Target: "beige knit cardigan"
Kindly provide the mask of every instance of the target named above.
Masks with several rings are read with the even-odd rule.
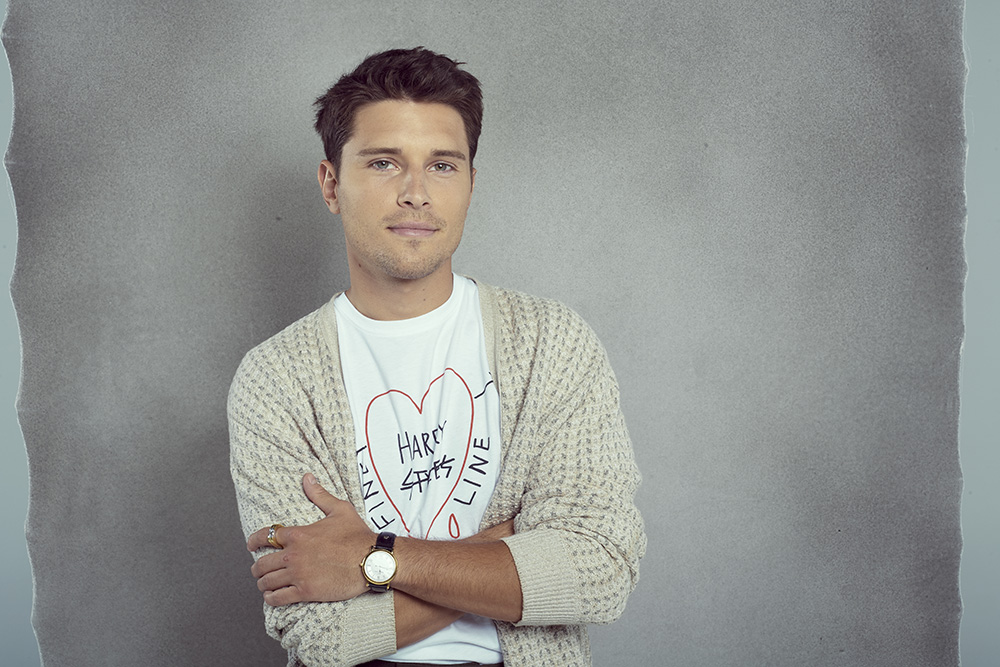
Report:
[[[478,283],[487,345],[501,400],[502,459],[499,481],[481,523],[484,528],[515,517],[515,535],[505,539],[515,561],[523,596],[523,616],[518,625],[496,622],[507,667],[553,665],[564,667],[591,664],[585,623],[610,623],[620,615],[638,579],[638,564],[647,544],[641,517],[632,499],[640,479],[618,398],[618,386],[601,343],[578,315],[556,302]],[[351,501],[362,515],[364,507],[355,452],[354,428],[340,368],[333,300],[249,352],[239,367],[228,396],[232,472],[244,535],[276,522],[296,526],[317,521],[323,515],[303,494],[300,477],[311,470],[330,493]],[[396,651],[392,592],[385,594],[368,593],[340,603],[302,603],[276,608],[264,606],[266,630],[288,650],[290,665],[352,665]]]

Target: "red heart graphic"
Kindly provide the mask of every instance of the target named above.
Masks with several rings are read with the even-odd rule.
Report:
[[[408,481],[416,468],[412,466],[414,451],[420,458],[429,455],[435,473],[439,472],[439,464],[447,460],[447,451],[442,459],[435,460],[434,453],[440,449],[429,447],[429,433],[422,432],[424,450],[416,440],[411,450],[410,436],[405,430],[405,413],[411,405],[419,415],[424,416],[425,408],[438,409],[447,404],[447,391],[458,391],[460,396],[452,401],[464,407],[464,399],[468,398],[468,416],[449,414],[442,423],[441,440],[459,438],[457,449],[461,452],[462,460],[453,484],[444,496],[433,517],[422,537],[426,538],[454,492],[463,475],[470,452],[475,409],[471,390],[463,378],[452,368],[446,368],[443,373],[430,382],[419,403],[406,393],[399,390],[391,389],[374,397],[366,407],[365,428],[366,445],[372,469],[382,489],[409,535],[415,519],[407,520],[390,490],[403,492],[408,483],[412,500],[414,483]],[[389,423],[404,429],[404,434],[397,434],[399,446],[399,458],[394,457],[397,452],[384,445],[384,432],[380,447],[372,447],[372,420],[374,416],[376,424]],[[442,496],[431,483],[431,472],[422,470],[418,472],[419,493],[424,494],[423,486],[426,482],[428,498]],[[405,449],[412,456],[409,465],[404,458],[403,436],[408,440]],[[392,419],[379,419],[381,410],[391,410]],[[421,508],[421,501],[411,505],[417,513]],[[430,404],[424,405],[433,389],[434,393]],[[404,478],[403,473],[408,467],[409,471]],[[448,464],[448,475],[452,468]],[[458,380],[449,382],[450,377]]]

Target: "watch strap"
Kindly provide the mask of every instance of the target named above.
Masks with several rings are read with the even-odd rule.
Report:
[[[375,549],[383,549],[391,553],[393,551],[396,534],[389,532],[382,532],[378,534],[375,545]]]

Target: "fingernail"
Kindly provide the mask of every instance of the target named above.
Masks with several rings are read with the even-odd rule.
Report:
[[[317,481],[315,477],[312,473],[307,473],[305,476],[305,480],[307,484],[313,485],[317,483]]]

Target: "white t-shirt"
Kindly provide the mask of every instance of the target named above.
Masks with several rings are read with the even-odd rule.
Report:
[[[427,539],[457,539],[475,534],[496,485],[500,463],[500,424],[499,397],[490,375],[477,286],[467,278],[454,275],[452,294],[444,304],[427,314],[407,320],[376,321],[359,314],[344,293],[335,299],[341,365],[355,427],[358,468],[365,502],[365,517],[372,529]],[[467,614],[445,629],[390,656],[388,660],[447,664],[461,662],[495,663],[503,661],[493,621]]]

